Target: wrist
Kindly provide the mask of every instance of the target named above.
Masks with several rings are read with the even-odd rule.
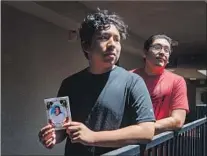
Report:
[[[159,132],[160,134],[162,130],[162,126],[160,124],[156,123],[155,124],[155,135],[159,134]]]
[[[98,132],[93,131],[92,134],[92,142],[91,140],[90,146],[96,146],[98,138]]]
[[[159,130],[160,128],[161,130],[161,125],[159,123],[155,123],[155,129]]]

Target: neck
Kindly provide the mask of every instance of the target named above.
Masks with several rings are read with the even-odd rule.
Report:
[[[107,72],[111,70],[117,66],[115,65],[108,67],[106,67],[94,66],[90,64],[89,68],[89,72],[91,72],[93,74],[102,74]]]
[[[145,73],[147,73],[149,75],[159,75],[163,73],[164,72],[164,68],[162,67],[152,67],[146,64],[145,65],[144,69]]]

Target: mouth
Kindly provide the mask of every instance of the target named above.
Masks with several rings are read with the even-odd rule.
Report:
[[[166,59],[165,59],[161,57],[156,57],[157,60],[161,61],[166,62]]]
[[[106,53],[105,52],[104,57],[112,57],[116,55],[113,53]]]
[[[116,56],[114,53],[107,53],[103,54],[103,60],[107,61],[111,61],[115,60]]]

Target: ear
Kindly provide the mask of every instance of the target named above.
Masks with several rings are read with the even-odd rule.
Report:
[[[82,41],[81,44],[81,46],[84,52],[89,53],[90,47],[88,43],[84,41]]]
[[[144,48],[142,55],[143,58],[146,58],[147,52]]]

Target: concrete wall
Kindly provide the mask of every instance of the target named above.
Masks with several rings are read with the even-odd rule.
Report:
[[[134,55],[128,53],[122,52],[120,59],[120,66],[124,67],[126,69],[130,70],[137,67],[142,67],[144,64],[143,60],[140,56]]]
[[[87,62],[82,53],[78,42],[69,43],[67,40],[67,31],[33,16],[22,12],[6,5],[7,4],[2,4],[2,117],[2,143],[2,155],[60,155],[64,153],[64,142],[58,145],[52,150],[45,149],[38,141],[37,135],[40,128],[46,124],[46,118],[43,100],[44,98],[56,96],[57,91],[63,78],[76,72],[87,66]],[[122,53],[120,64],[125,68],[130,69],[140,65],[139,58],[126,53]]]

